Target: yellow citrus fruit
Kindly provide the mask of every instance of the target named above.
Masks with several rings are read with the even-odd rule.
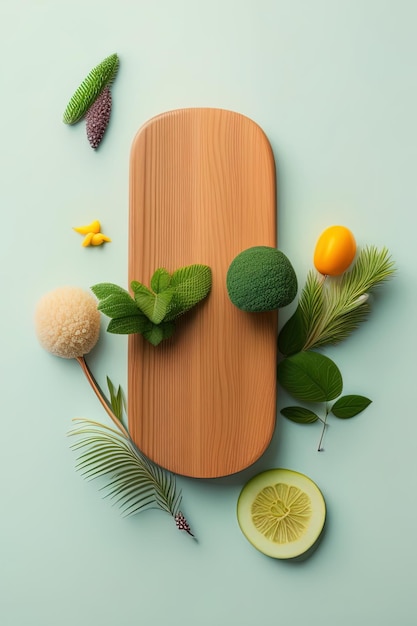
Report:
[[[338,225],[334,225],[324,230],[317,241],[314,253],[314,264],[316,268],[321,274],[326,275],[334,276],[342,274],[351,264],[356,254],[356,244],[355,239],[352,233],[348,228]]]
[[[276,468],[261,473],[252,478],[243,488],[238,499],[237,512],[239,526],[244,535],[253,546],[266,555],[278,559],[298,559],[305,558],[317,546],[325,525],[326,507],[323,495],[315,483],[306,475],[288,469]]]

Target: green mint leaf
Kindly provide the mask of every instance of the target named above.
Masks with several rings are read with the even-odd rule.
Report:
[[[364,396],[358,395],[345,395],[338,399],[333,405],[331,411],[336,417],[344,419],[350,418],[355,416],[367,408],[372,401]]]
[[[299,400],[315,402],[324,402],[332,400],[339,396],[342,392],[343,384],[341,373],[335,363],[329,358],[319,353],[311,351],[303,351],[285,358],[278,366],[278,379],[280,383],[291,395]]]
[[[139,333],[141,334],[145,331],[150,328],[151,323],[147,317],[142,314],[138,314],[140,315],[129,316],[113,319],[110,321],[107,327],[107,332],[115,334],[132,334]]]
[[[195,264],[178,269],[172,274],[170,288],[176,289],[168,310],[166,320],[172,320],[190,309],[207,296],[211,288],[212,276],[210,267],[200,264]]]
[[[166,269],[162,268],[158,268],[154,273],[151,279],[151,288],[156,294],[160,293],[168,288],[170,284],[171,280],[171,275]]]
[[[314,412],[302,407],[294,406],[284,408],[280,411],[282,415],[294,422],[305,424],[315,423],[319,418]]]
[[[171,337],[175,329],[174,323],[170,322],[163,322],[159,324],[152,324],[150,328],[147,329],[142,333],[143,337],[153,345],[156,346],[163,340]]]
[[[159,293],[155,294],[146,287],[134,280],[131,285],[134,292],[135,300],[141,311],[147,316],[149,320],[155,324],[159,324],[165,317],[170,303],[174,294],[174,289],[167,289]]]
[[[122,296],[127,295],[131,300],[131,297],[128,291],[117,285],[112,283],[99,283],[91,287],[91,289],[95,296],[100,300],[107,298],[108,296],[118,294]]]
[[[298,305],[297,309],[284,325],[279,334],[278,341],[278,350],[284,355],[288,356],[301,351],[305,343],[307,337],[303,314],[300,305]]]
[[[130,286],[134,294],[136,300],[136,295],[137,293],[142,294],[154,295],[152,291],[144,285],[138,281],[134,280],[132,280]]]
[[[98,308],[99,311],[111,318],[116,318],[140,314],[140,312],[135,301],[128,292],[128,291],[112,283],[100,283],[90,288],[99,301]]]
[[[117,318],[138,315],[142,315],[135,301],[126,292],[126,295],[117,294],[113,294],[100,301],[97,308],[105,315],[111,318]]]

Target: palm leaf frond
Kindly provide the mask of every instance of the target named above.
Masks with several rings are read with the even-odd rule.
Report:
[[[303,314],[304,329],[306,340],[302,350],[308,350],[328,344],[336,344],[348,337],[369,315],[370,309],[368,298],[369,293],[392,277],[395,272],[395,265],[389,254],[387,248],[378,249],[372,245],[361,250],[352,269],[346,272],[340,277],[326,277],[325,281],[320,281],[319,277],[312,272],[308,274],[305,285],[300,296],[300,308]]]
[[[78,453],[76,468],[83,477],[90,480],[101,477],[107,480],[102,489],[107,497],[120,507],[123,516],[129,516],[149,508],[158,508],[170,514],[175,518],[180,514],[181,492],[177,490],[175,476],[152,462],[139,451],[133,442],[111,427],[86,419],[76,419],[78,426],[68,434],[78,439],[70,447]]]

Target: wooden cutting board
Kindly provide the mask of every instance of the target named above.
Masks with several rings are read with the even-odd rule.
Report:
[[[233,258],[246,248],[257,245],[276,246],[276,203],[274,158],[269,142],[260,127],[247,117],[227,110],[207,108],[192,108],[171,111],[153,118],[140,129],[133,142],[130,161],[129,281],[138,280],[148,286],[153,272],[161,266],[172,272],[180,267],[196,263],[208,264],[212,270],[212,288],[209,296],[178,321],[174,336],[155,347],[138,335],[128,336],[128,405],[129,429],[136,444],[152,461],[173,472],[191,477],[212,478],[233,474],[251,465],[262,455],[271,440],[276,419],[276,356],[277,312],[246,313],[236,308],[229,300],[226,288],[226,273]]]

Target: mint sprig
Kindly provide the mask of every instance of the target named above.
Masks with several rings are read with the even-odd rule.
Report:
[[[111,319],[107,328],[108,332],[118,334],[132,334],[139,333],[153,345],[157,346],[162,341],[172,336],[175,329],[175,320],[197,304],[208,295],[211,287],[211,270],[207,265],[195,264],[178,269],[172,275],[164,268],[158,268],[154,273],[150,282],[150,288],[135,280],[131,282],[130,286],[133,293],[133,298],[128,291],[112,283],[101,283],[94,285],[91,289],[99,301],[98,310]]]

